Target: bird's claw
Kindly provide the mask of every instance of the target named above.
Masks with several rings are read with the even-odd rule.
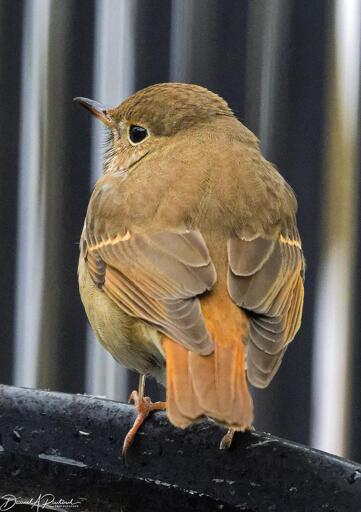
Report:
[[[229,449],[231,446],[236,430],[233,428],[229,428],[227,432],[223,437],[220,442],[219,449],[224,450]],[[254,431],[255,429],[253,425],[244,430],[247,431]]]
[[[167,407],[165,402],[152,402],[150,397],[144,397],[140,399],[137,391],[133,391],[130,395],[128,403],[134,402],[135,407],[137,414],[136,418],[131,428],[127,434],[125,438],[123,443],[122,454],[124,461],[128,451],[134,440],[136,434],[146,418],[148,417],[149,413],[155,410],[163,410]]]
[[[235,429],[231,428],[229,428],[226,434],[225,434],[221,440],[219,448],[222,450],[229,449],[232,443],[233,438],[235,433]]]

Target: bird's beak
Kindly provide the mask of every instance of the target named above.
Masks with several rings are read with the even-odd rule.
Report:
[[[109,127],[112,127],[114,123],[110,116],[108,115],[108,111],[107,107],[96,101],[82,97],[77,97],[72,100],[78,103],[90,112],[99,119],[105,124]]]

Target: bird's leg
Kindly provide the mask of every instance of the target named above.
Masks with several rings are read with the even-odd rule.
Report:
[[[123,445],[122,454],[125,459],[128,451],[134,440],[136,434],[142,424],[149,414],[151,412],[155,410],[162,410],[166,409],[166,402],[157,402],[153,403],[150,398],[144,396],[145,380],[146,379],[145,375],[140,375],[139,382],[138,391],[133,390],[129,398],[128,403],[133,401],[137,412],[137,416],[132,427],[127,434],[124,440]]]
[[[236,430],[233,428],[229,428],[227,432],[223,437],[221,440],[219,448],[223,450],[225,449],[229,449],[232,443]],[[250,427],[245,430],[247,431],[254,431],[255,429],[253,425],[250,426]]]
[[[219,448],[223,450],[225,449],[229,449],[232,443],[235,432],[235,429],[233,428],[229,428],[226,434],[225,434],[221,440]]]

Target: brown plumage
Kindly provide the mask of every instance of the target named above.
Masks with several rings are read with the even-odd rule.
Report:
[[[256,137],[236,119],[224,100],[202,87],[186,84],[159,84],[147,88],[124,101],[118,108],[109,109],[89,100],[77,99],[109,127],[109,140],[103,175],[96,184],[90,200],[82,235],[79,268],[80,293],[89,319],[99,339],[118,361],[143,375],[152,375],[167,385],[168,416],[175,425],[184,427],[206,415],[238,431],[250,428],[253,420],[252,403],[246,379],[258,388],[267,386],[277,371],[288,344],[294,337],[300,325],[303,302],[304,259],[295,219],[297,204],[292,190],[272,165],[262,157]]]

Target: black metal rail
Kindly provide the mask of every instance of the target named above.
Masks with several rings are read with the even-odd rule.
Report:
[[[134,418],[134,410],[131,406],[90,396],[74,395],[0,385],[0,497],[10,507],[9,495],[24,499],[38,500],[39,508],[53,499],[45,494],[53,495],[55,501],[63,500],[63,504],[57,506],[57,510],[108,511],[195,511],[302,512],[361,512],[361,465],[259,432],[237,434],[230,451],[219,451],[218,446],[224,430],[209,420],[182,431],[170,425],[164,413],[153,413],[144,424],[129,453],[127,464],[121,458],[122,441]],[[71,500],[78,505],[70,508]]]

